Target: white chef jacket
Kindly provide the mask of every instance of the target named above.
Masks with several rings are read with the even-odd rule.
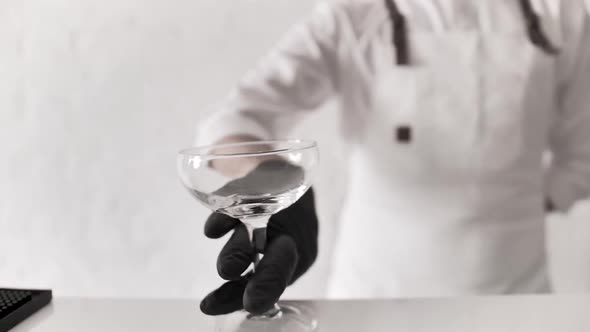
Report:
[[[411,67],[396,69],[391,16],[382,0],[349,0],[320,3],[312,15],[298,25],[252,70],[238,84],[207,121],[199,125],[198,144],[210,144],[230,135],[245,134],[261,138],[285,138],[300,120],[334,96],[340,103],[340,136],[350,146],[351,186],[338,240],[330,294],[345,297],[418,296],[493,293],[538,292],[549,290],[544,250],[543,200],[546,195],[560,211],[566,211],[577,201],[590,196],[590,20],[583,0],[530,0],[545,35],[559,50],[558,55],[542,55],[529,40],[518,0],[399,0],[395,1],[408,24]],[[441,112],[409,117],[417,121],[416,134],[427,136],[429,145],[416,144],[420,158],[405,159],[405,148],[398,148],[399,142],[382,140],[393,120],[379,115],[375,92],[384,86],[376,84],[387,71],[393,73],[389,100],[394,109],[397,101],[417,104],[406,109],[421,110],[447,105]],[[542,167],[542,155],[548,149],[553,156],[550,168]],[[445,67],[455,59],[466,64],[457,73]],[[527,53],[527,67],[511,68],[511,62],[517,65]],[[503,99],[516,101],[520,106],[515,112],[506,104]],[[475,152],[476,161],[463,157],[466,151]],[[467,125],[458,135],[446,133]],[[383,61],[383,54],[391,56],[392,62]],[[448,139],[448,148],[436,142]],[[471,76],[468,67],[479,73]],[[421,159],[426,152],[430,159]],[[455,164],[446,161],[461,160]]]

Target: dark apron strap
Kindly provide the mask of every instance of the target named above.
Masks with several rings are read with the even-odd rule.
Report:
[[[559,51],[546,36],[541,26],[540,22],[539,17],[535,12],[531,4],[530,0],[520,0],[520,5],[525,21],[527,29],[528,34],[531,41],[534,45],[538,47],[545,52],[551,55],[555,55],[559,53]]]
[[[406,17],[400,12],[395,0],[384,0],[392,23],[392,41],[396,51],[396,63],[399,65],[410,65],[409,52],[409,46]],[[545,52],[551,55],[555,55],[560,52],[547,37],[542,28],[540,22],[539,17],[535,12],[531,4],[530,0],[519,0],[522,13],[524,17],[529,37],[531,42]]]
[[[409,65],[409,49],[408,40],[407,25],[406,20],[402,13],[400,12],[398,7],[394,0],[384,0],[389,13],[390,18],[392,22],[392,40],[395,47],[396,55],[396,63],[399,65]]]

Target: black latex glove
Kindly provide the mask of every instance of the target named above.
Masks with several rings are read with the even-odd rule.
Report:
[[[240,221],[222,214],[214,213],[208,219],[205,225],[205,235],[210,238],[218,238],[233,230],[233,234],[219,254],[217,262],[217,269],[220,276],[229,281],[205,297],[200,306],[203,313],[210,315],[217,315],[226,314],[244,308],[251,313],[260,314],[272,308],[284,291],[286,287],[296,281],[315,261],[317,254],[318,221],[316,215],[313,190],[309,189],[299,200],[289,207],[271,217],[267,230],[267,242],[264,256],[258,265],[255,273],[241,277],[252,262],[255,252],[250,242],[246,228]]]

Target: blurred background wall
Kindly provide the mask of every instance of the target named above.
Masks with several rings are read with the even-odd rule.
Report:
[[[312,7],[313,0],[182,0],[166,1],[144,0],[0,0],[0,286],[52,287],[58,295],[161,297],[201,297],[220,282],[215,270],[216,255],[224,241],[206,240],[202,234],[202,226],[208,212],[186,193],[177,180],[175,170],[175,151],[192,144],[195,126],[206,114],[207,106],[223,97],[233,83],[269,49],[284,31]],[[334,107],[328,105],[302,126],[298,135],[319,140],[322,154],[321,176],[317,186],[322,225],[320,258],[313,270],[287,292],[291,297],[319,297],[323,294],[336,218],[345,187],[342,149],[337,140]],[[569,216],[550,219],[550,249],[555,279],[560,291],[590,290],[590,207],[582,205]]]

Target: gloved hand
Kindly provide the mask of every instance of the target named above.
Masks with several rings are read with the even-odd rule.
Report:
[[[233,234],[219,254],[217,262],[217,269],[220,276],[229,281],[205,297],[200,306],[203,313],[210,315],[217,315],[226,314],[244,308],[251,313],[260,314],[272,308],[287,287],[298,279],[302,274],[306,272],[316,259],[318,248],[317,242],[318,232],[318,223],[315,207],[313,190],[310,188],[297,202],[271,217],[267,229],[267,242],[264,256],[258,265],[255,273],[241,276],[252,262],[255,252],[250,242],[246,228],[240,221],[222,214],[214,213],[208,219],[205,225],[205,235],[210,238],[219,238],[234,229]]]

